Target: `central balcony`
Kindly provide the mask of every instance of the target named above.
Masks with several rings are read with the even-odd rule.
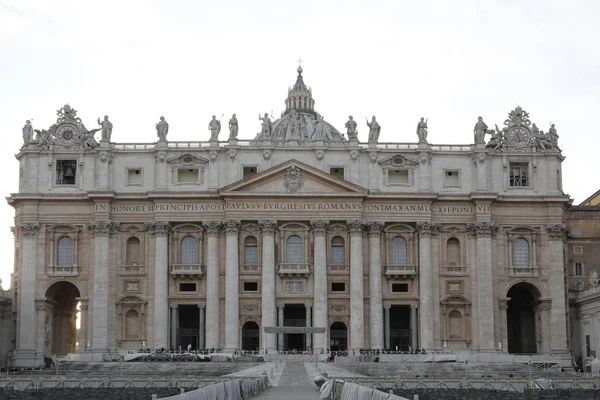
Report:
[[[74,277],[79,276],[79,266],[75,265],[70,266],[47,266],[47,275],[55,277]]]
[[[280,263],[278,266],[279,275],[282,277],[308,277],[311,272],[311,264],[305,263]]]
[[[416,265],[396,264],[387,264],[385,267],[385,274],[386,278],[408,278],[413,279],[416,275]]]
[[[203,277],[203,266],[199,264],[172,264],[170,268],[170,274],[176,279],[197,279]]]
[[[240,274],[260,274],[261,272],[261,267],[260,265],[252,264],[244,264],[240,265]]]

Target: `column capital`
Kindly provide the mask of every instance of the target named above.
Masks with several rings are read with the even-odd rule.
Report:
[[[88,224],[88,230],[92,235],[97,236],[110,236],[116,233],[118,226],[118,224],[112,221],[98,221]]]
[[[200,303],[197,305],[199,309],[204,309],[206,306],[206,304],[204,303]]]
[[[410,304],[410,308],[413,309],[418,309],[419,307],[419,305],[417,304]]]
[[[495,224],[490,222],[475,222],[467,225],[467,231],[470,235],[480,237],[490,237],[495,235],[499,227]]]
[[[222,221],[207,221],[203,223],[203,224],[209,236],[217,236],[220,232],[222,225]]]
[[[310,309],[312,307],[312,303],[306,303],[304,304],[305,308]]]
[[[154,221],[156,222],[152,222],[146,223],[146,227],[150,235],[159,236],[167,236],[169,233],[171,228],[170,223],[169,221]]]
[[[170,304],[169,307],[170,309],[175,310],[178,308],[178,304]]]
[[[329,224],[329,220],[312,220],[311,223],[312,229],[315,236],[320,235],[325,235]]]
[[[391,304],[383,304],[384,309],[389,310],[391,309]]]
[[[384,224],[383,222],[374,221],[366,222],[366,226],[369,232],[369,236],[374,237],[379,237],[383,228]]]
[[[278,303],[277,306],[278,309],[283,309],[285,305],[284,303]]]
[[[240,220],[225,220],[223,223],[224,228],[226,232],[226,235],[236,235],[239,233],[241,222]]]
[[[17,226],[23,235],[28,236],[32,236],[37,235],[40,229],[40,225],[37,223],[22,223]]]
[[[258,222],[263,235],[274,235],[275,231],[277,228],[277,220],[259,220]]]
[[[549,240],[551,240],[564,241],[566,237],[566,229],[564,225],[560,224],[556,224],[552,225],[547,225],[546,228]]]
[[[419,236],[422,237],[431,237],[432,235],[436,235],[439,233],[440,229],[440,225],[435,223],[429,222],[425,221],[427,222],[421,222],[417,223],[416,229]]]
[[[346,222],[351,236],[355,236],[362,235],[363,228],[365,223],[361,220],[350,220]]]

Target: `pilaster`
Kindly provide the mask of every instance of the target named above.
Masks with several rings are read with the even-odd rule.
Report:
[[[431,236],[439,231],[439,226],[430,222],[417,223],[417,232],[419,236],[419,276],[420,302],[419,325],[421,336],[420,342],[422,347],[428,350],[434,348],[434,326],[433,283],[433,272],[431,248]]]
[[[306,327],[312,327],[312,317],[311,313],[312,309],[312,305],[310,303],[306,303],[305,305],[306,311]],[[311,351],[312,347],[312,335],[308,333],[306,335],[306,349]]]
[[[550,312],[551,340],[550,352],[553,354],[568,353],[567,342],[567,335],[565,319],[566,311],[566,297],[564,279],[564,242],[566,238],[566,229],[562,224],[547,225],[548,247],[548,258],[550,266],[549,271],[550,275],[549,280],[550,293],[552,302]]]
[[[207,266],[206,277],[207,281],[206,298],[206,319],[205,323],[206,329],[206,341],[205,339],[206,348],[220,348],[220,333],[219,304],[220,300],[219,279],[219,237],[222,224],[221,221],[208,221],[204,223],[207,234]]]
[[[239,257],[238,238],[240,226],[240,221],[236,220],[227,220],[223,223],[226,234],[226,265],[225,294],[225,351],[236,351],[239,347]]]
[[[363,272],[362,235],[364,223],[359,220],[352,220],[347,223],[350,235],[350,334],[351,339],[350,348],[357,350],[364,348],[364,301]]]
[[[169,347],[169,341],[168,322],[169,318],[168,295],[168,286],[169,282],[168,267],[168,237],[170,230],[170,223],[167,221],[158,221],[146,224],[149,234],[155,237],[154,279],[154,305],[153,328],[154,339],[153,346],[156,349]]]
[[[369,292],[370,328],[370,348],[375,349],[384,349],[384,334],[383,330],[384,326],[382,300],[382,276],[381,253],[381,232],[384,224],[380,222],[368,222],[367,226],[369,234]]]
[[[263,329],[263,346],[265,353],[270,353],[276,351],[276,342],[274,333],[268,333],[264,332],[264,327],[272,327],[276,326],[275,293],[276,280],[275,277],[275,252],[274,241],[275,231],[277,227],[277,221],[271,220],[262,220],[258,222],[262,232],[262,305],[261,326]]]
[[[314,238],[314,270],[313,274],[314,288],[314,326],[327,328],[324,334],[314,334],[313,339],[313,346],[315,351],[329,347],[327,342],[328,320],[327,268],[326,261],[326,241],[325,237],[329,221],[323,220],[316,220],[311,222]]]

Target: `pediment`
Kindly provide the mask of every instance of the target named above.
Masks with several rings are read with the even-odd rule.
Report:
[[[220,194],[226,195],[249,194],[247,195],[276,194],[293,196],[320,195],[328,195],[333,194],[355,196],[366,196],[368,191],[361,186],[336,178],[321,170],[296,160],[290,160],[261,172],[249,179],[238,181],[224,187],[220,190]]]
[[[167,159],[167,163],[169,164],[186,166],[195,165],[202,165],[208,163],[208,160],[202,157],[197,156],[192,154],[184,153],[185,154],[178,155]]]
[[[378,162],[383,166],[392,167],[413,167],[419,165],[418,161],[409,157],[404,156],[400,154],[395,154],[382,159]]]

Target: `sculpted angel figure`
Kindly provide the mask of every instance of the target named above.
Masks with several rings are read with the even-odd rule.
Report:
[[[377,143],[378,141],[379,136],[381,128],[377,121],[375,116],[373,116],[371,121],[366,121],[367,125],[369,128],[369,135],[368,142],[371,143]]]
[[[217,141],[221,129],[221,125],[220,120],[216,120],[216,116],[214,115],[213,114],[212,119],[209,123],[208,129],[212,132],[211,133],[210,141]]]
[[[271,133],[272,125],[271,121],[268,116],[268,113],[265,113],[262,117],[259,113],[259,120],[263,121],[262,122],[262,138],[265,139],[271,139]]]
[[[169,127],[169,125],[165,119],[164,116],[161,116],[159,121],[156,125],[157,134],[159,139],[159,141],[165,141],[168,133]]]
[[[347,130],[347,133],[348,139],[357,139],[357,125],[356,121],[354,121],[352,116],[349,116],[349,120],[345,123],[345,126]]]
[[[427,136],[428,132],[427,131],[428,127],[427,124],[428,120],[426,121],[424,117],[421,117],[420,122],[418,123],[416,132],[420,143],[427,143]]]
[[[102,134],[101,140],[104,141],[110,141],[112,133],[113,125],[109,120],[107,115],[105,115],[103,120],[101,121],[99,117],[98,120],[98,124],[101,128]]]
[[[30,120],[27,120],[26,123],[22,129],[24,145],[26,145],[32,141],[33,139],[33,130],[32,125]]]
[[[238,121],[236,117],[236,114],[233,114],[228,124],[230,132],[229,140],[230,139],[236,139],[238,135]]]

